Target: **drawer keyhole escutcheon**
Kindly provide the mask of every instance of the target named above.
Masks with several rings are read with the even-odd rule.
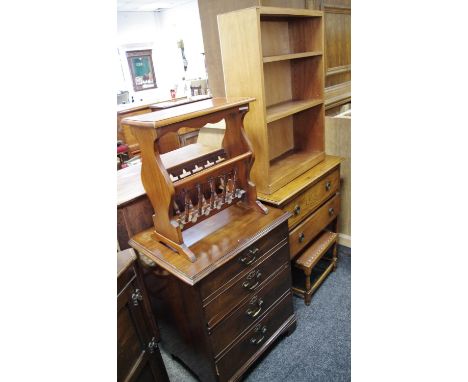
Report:
[[[259,285],[262,274],[259,270],[255,270],[257,271],[251,271],[248,275],[246,279],[242,284],[242,286],[246,289],[250,291],[254,289]]]
[[[253,263],[257,258],[258,248],[254,248],[256,247],[249,249],[245,255],[246,256],[241,257],[240,260],[244,265],[249,265]]]
[[[305,236],[304,233],[301,232],[299,235],[299,243],[301,243],[305,240]]]
[[[330,191],[331,187],[331,182],[329,181],[327,181],[325,185],[325,187],[326,191]]]
[[[330,207],[328,211],[330,216],[333,216],[334,214],[334,208],[332,207]]]

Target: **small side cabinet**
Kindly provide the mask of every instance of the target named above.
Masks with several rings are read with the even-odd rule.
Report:
[[[117,381],[136,381],[140,382],[153,381],[169,381],[167,373],[158,347],[159,337],[159,331],[156,323],[150,314],[149,305],[146,293],[133,249],[128,249],[117,253],[117,362],[118,366],[117,375]]]

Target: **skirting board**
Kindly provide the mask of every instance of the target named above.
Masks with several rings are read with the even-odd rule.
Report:
[[[338,244],[345,246],[349,248],[351,248],[351,237],[352,236],[340,233],[339,232],[338,240]]]

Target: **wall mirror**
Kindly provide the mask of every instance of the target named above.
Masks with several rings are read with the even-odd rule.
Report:
[[[138,91],[150,89],[157,87],[152,58],[152,49],[146,50],[130,51],[126,52],[126,53],[132,79],[134,91]]]

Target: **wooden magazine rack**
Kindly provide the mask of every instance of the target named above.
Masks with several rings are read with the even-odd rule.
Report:
[[[179,253],[186,256],[191,262],[195,262],[196,256],[184,242],[183,232],[204,220],[235,204],[248,208],[255,208],[265,214],[269,211],[258,201],[255,185],[249,180],[250,172],[254,159],[254,154],[243,127],[243,120],[253,98],[215,98],[169,109],[132,117],[124,119],[125,124],[129,125],[139,144],[142,160],[141,181],[154,210],[153,220],[157,239]],[[169,166],[163,164],[159,150],[159,139],[168,133],[176,133],[181,127],[201,128],[208,123],[217,123],[223,119],[226,123],[225,135],[220,149],[194,159],[185,159],[177,156],[177,163],[173,163]],[[171,153],[177,154],[177,149]]]

